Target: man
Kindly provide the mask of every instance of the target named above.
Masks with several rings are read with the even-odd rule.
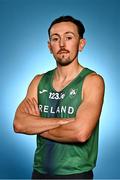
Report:
[[[57,67],[53,70],[41,75],[37,75],[32,81],[28,88],[27,94],[25,98],[19,106],[16,112],[14,122],[14,129],[16,133],[37,134],[37,147],[35,153],[34,164],[32,178],[35,179],[50,179],[48,178],[55,179],[93,179],[93,174],[92,169],[95,167],[96,163],[98,148],[98,138],[99,120],[103,102],[104,92],[104,82],[102,77],[93,71],[80,65],[78,61],[78,55],[79,51],[82,51],[87,41],[83,37],[85,29],[82,23],[70,16],[62,16],[52,22],[48,30],[49,38],[48,46],[56,61]]]

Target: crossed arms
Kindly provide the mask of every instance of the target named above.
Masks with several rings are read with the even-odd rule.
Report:
[[[77,111],[76,117],[74,118],[44,118],[40,116],[38,108],[37,95],[37,87],[40,80],[42,76],[36,76],[32,81],[28,89],[26,97],[18,107],[15,115],[14,122],[14,128],[15,132],[19,133],[30,134],[38,134],[43,137],[46,138],[60,142],[85,142],[91,135],[99,119],[102,107],[104,95],[104,82],[101,76],[100,76],[96,74],[91,74],[86,78],[83,85],[82,94],[83,101]]]

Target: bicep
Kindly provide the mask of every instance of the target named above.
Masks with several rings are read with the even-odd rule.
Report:
[[[80,129],[81,133],[82,133],[89,137],[90,136],[98,121],[101,113],[103,103],[104,95],[104,82],[101,76],[97,75],[93,75],[87,80],[83,87],[83,101],[78,109],[76,116],[76,123],[81,127]]]
[[[16,110],[15,117],[14,121],[18,119],[16,118],[22,117],[26,114],[24,113],[27,113],[26,106],[25,108],[26,101],[26,97],[19,105]]]
[[[34,77],[29,86],[25,97],[21,103],[19,105],[16,111],[16,115],[20,114],[21,115],[23,113],[27,113],[27,111],[28,111],[26,107],[28,107],[29,106],[28,101],[28,99],[36,98],[35,99],[37,103],[37,90],[39,82],[42,76],[43,75],[38,75]]]
[[[27,93],[25,99],[29,98],[30,99],[34,97],[36,100],[37,102],[37,93],[38,85],[42,76],[43,75],[36,75],[32,81],[31,82],[28,88]]]

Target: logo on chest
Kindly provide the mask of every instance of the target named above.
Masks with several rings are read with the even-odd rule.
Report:
[[[49,91],[45,89],[42,90],[41,91],[40,89],[39,94],[42,94]]]
[[[70,99],[71,98],[75,97],[78,91],[78,89],[70,89],[69,94]]]

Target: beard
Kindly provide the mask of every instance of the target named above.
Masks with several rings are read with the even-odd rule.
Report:
[[[70,57],[66,58],[65,57],[63,54],[61,58],[57,58],[56,61],[57,65],[66,66],[72,63],[73,60],[70,59]]]
[[[78,52],[77,52],[74,57],[67,56],[66,54],[61,54],[61,56],[59,57],[55,57],[57,65],[66,66],[72,63],[76,58],[78,54]]]

